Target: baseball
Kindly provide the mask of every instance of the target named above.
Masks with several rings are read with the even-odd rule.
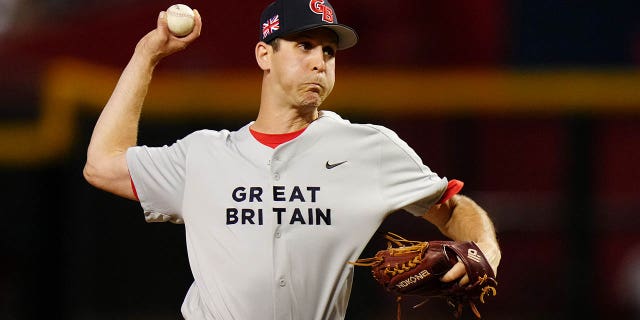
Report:
[[[189,6],[182,4],[174,4],[167,9],[167,19],[168,27],[172,34],[179,37],[185,36],[189,34],[193,30],[195,21],[194,14],[193,10]]]

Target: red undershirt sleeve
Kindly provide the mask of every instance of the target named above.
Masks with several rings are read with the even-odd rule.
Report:
[[[140,201],[138,196],[137,191],[131,176],[130,175],[130,180],[131,186],[134,196],[138,202],[139,201]]]
[[[454,195],[458,194],[463,187],[465,183],[459,180],[453,179],[449,181],[448,182],[447,188],[440,199],[437,203],[437,204],[441,204],[452,198]]]

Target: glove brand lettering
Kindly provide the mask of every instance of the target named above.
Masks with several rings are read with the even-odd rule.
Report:
[[[273,207],[271,210],[273,215],[264,215],[269,210],[263,207],[259,208],[243,208],[231,207],[226,209],[226,225],[264,225],[267,219],[275,219],[275,224],[306,225],[332,225],[330,208],[323,209],[315,207]],[[316,203],[320,192],[320,187],[308,186],[304,187],[298,186],[275,186],[266,189],[262,187],[254,186],[246,187],[242,185],[233,189],[231,193],[231,199],[237,203],[264,203],[263,199],[271,200],[275,203],[289,202],[290,203]]]
[[[422,270],[417,274],[410,277],[396,284],[396,287],[400,288],[404,288],[412,284],[414,284],[421,280],[425,279],[431,274],[426,270]]]
[[[475,249],[469,248],[467,253],[467,257],[471,260],[476,261],[474,262],[480,263],[482,259],[481,257]]]

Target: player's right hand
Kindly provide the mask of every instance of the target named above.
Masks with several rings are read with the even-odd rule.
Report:
[[[179,51],[183,50],[191,43],[200,36],[202,25],[201,17],[198,11],[194,9],[194,14],[195,22],[193,31],[185,37],[176,37],[169,31],[167,23],[166,12],[164,11],[160,12],[157,21],[157,27],[142,38],[138,43],[135,50],[137,54],[141,54],[150,60],[154,64],[159,62],[162,58]]]

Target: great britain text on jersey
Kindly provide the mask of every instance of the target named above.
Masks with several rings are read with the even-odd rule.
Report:
[[[271,210],[271,219],[275,218],[275,223],[280,224],[287,223],[292,225],[296,224],[303,225],[331,225],[331,208],[322,209],[313,207],[307,207],[303,208],[299,207],[292,208],[288,207],[273,207]],[[320,187],[308,186],[304,187],[296,186],[282,186],[278,185],[267,189],[271,189],[271,200],[275,203],[283,202],[296,203],[317,203]],[[238,224],[245,225],[263,225],[265,221],[265,213],[266,208],[239,208],[235,207],[226,209],[226,225],[233,225]],[[265,188],[254,186],[246,187],[242,185],[233,189],[231,196],[234,201],[238,203],[263,203],[263,197],[269,200],[269,195],[265,194]]]

